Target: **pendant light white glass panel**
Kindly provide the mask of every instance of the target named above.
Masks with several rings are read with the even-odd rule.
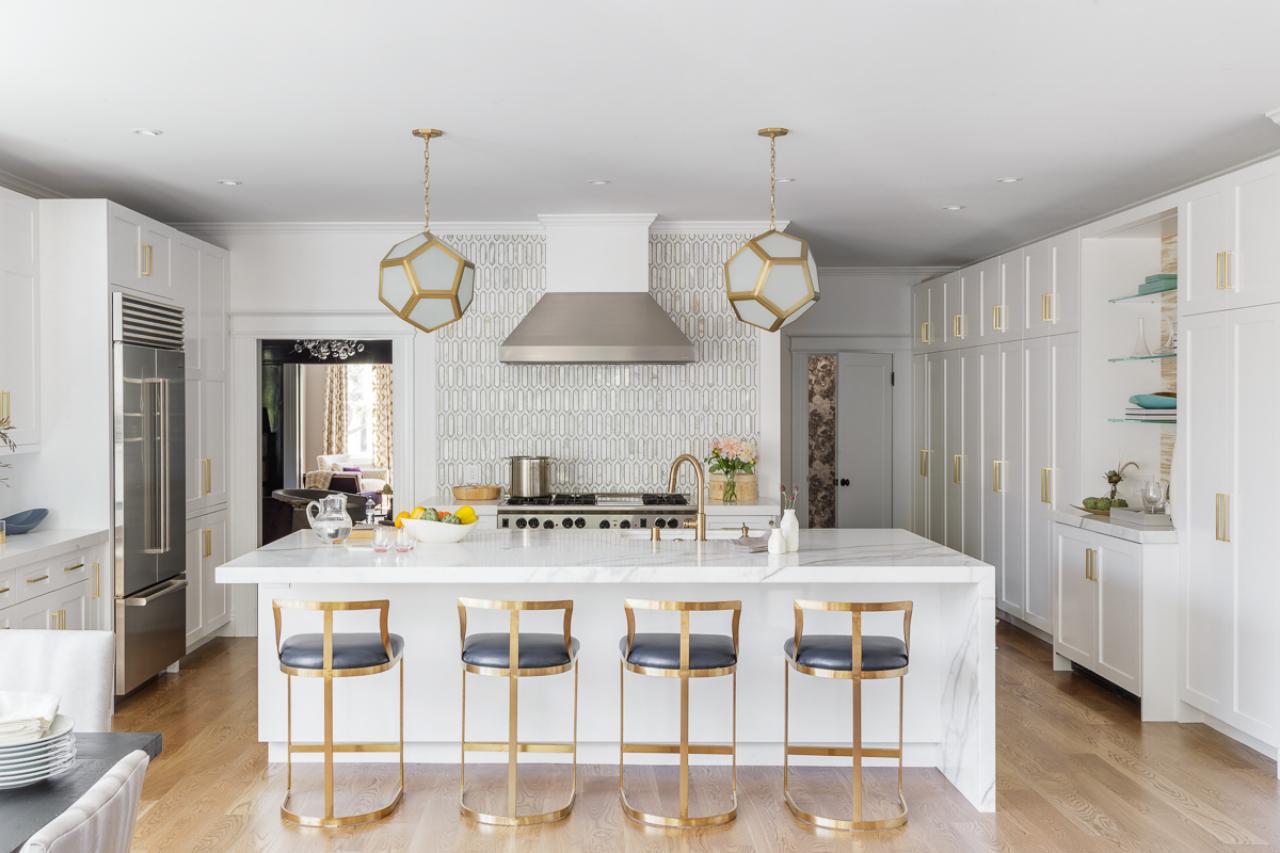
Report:
[[[808,311],[816,302],[811,301],[806,303],[800,308],[793,313],[784,320],[781,325],[784,326],[788,325],[796,320]]]
[[[472,266],[467,266],[463,269],[461,278],[459,282],[457,294],[457,301],[461,312],[465,313],[472,301],[474,294],[474,284],[475,270]]]
[[[766,261],[748,244],[740,249],[736,255],[731,258],[727,265],[726,275],[728,292],[732,295],[754,293],[759,283],[760,276]]]
[[[761,295],[773,305],[782,317],[799,308],[810,299],[811,293],[804,266],[794,263],[785,263],[771,262],[768,267]]]
[[[803,240],[777,231],[770,231],[753,239],[765,252],[770,258],[800,258],[806,245]]]
[[[743,321],[770,331],[778,322],[780,318],[763,305],[753,299],[735,300],[732,304]]]
[[[810,274],[810,280],[815,301],[816,301],[819,295],[820,291],[818,276],[818,271],[815,261],[811,252],[808,252],[806,261]]]
[[[419,233],[393,246],[384,259],[404,259],[414,251],[431,239],[429,234],[424,233]]]
[[[452,298],[438,298],[424,297],[419,299],[409,312],[407,319],[412,323],[428,331],[434,330],[456,319]]]
[[[428,292],[445,291],[452,295],[461,264],[458,258],[436,239],[424,250],[409,260],[419,292]]]
[[[407,271],[401,263],[381,267],[380,299],[389,309],[398,314],[404,311],[413,293],[412,288],[407,276]]]

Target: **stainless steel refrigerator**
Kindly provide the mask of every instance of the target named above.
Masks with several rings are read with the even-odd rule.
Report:
[[[185,414],[183,310],[179,307],[116,292],[112,296],[113,339],[112,360],[113,383],[115,545],[114,574],[116,654],[115,693],[126,694],[182,657],[185,652],[186,587],[185,564]]]

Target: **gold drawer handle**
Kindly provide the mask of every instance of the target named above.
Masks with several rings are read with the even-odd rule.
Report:
[[[65,567],[64,572],[70,573],[84,568],[85,564],[81,562],[74,565]]]
[[[37,578],[30,578],[26,580],[26,584],[35,584],[43,582],[49,580],[49,575],[45,574]]]
[[[212,477],[211,462],[211,458],[202,458],[202,493],[208,496],[211,492],[211,485]]]
[[[1003,493],[1003,470],[1004,460],[992,460],[992,491],[996,493]]]
[[[928,477],[928,465],[929,451],[925,449],[920,449],[919,454],[919,475],[922,477]]]
[[[96,599],[101,597],[101,566],[99,561],[95,561],[93,565],[94,573],[94,592],[93,597]]]
[[[1091,581],[1097,582],[1097,553],[1095,548],[1085,548],[1085,579]]]
[[[1217,493],[1215,497],[1215,539],[1224,542],[1230,542],[1229,519],[1230,512],[1229,505],[1230,494],[1222,493]]]
[[[150,277],[153,273],[153,268],[154,254],[152,245],[148,243],[142,243],[142,262],[141,277]]]
[[[4,588],[0,588],[0,595],[2,595],[11,592],[10,587],[2,587]]]
[[[963,339],[967,337],[967,317],[963,314],[954,314],[952,320],[952,337],[958,339]]]
[[[1001,332],[1006,331],[1005,318],[1005,306],[1002,304],[996,304],[992,306],[992,330]]]
[[[1041,295],[1041,314],[1043,322],[1054,322],[1054,292],[1046,292]]]
[[[930,343],[930,330],[928,321],[922,321],[920,325],[920,341],[922,344],[926,344]]]
[[[212,530],[207,528],[202,530],[203,538],[203,558],[209,558],[212,554]]]
[[[1045,467],[1040,469],[1041,493],[1041,502],[1048,504],[1052,503],[1051,492],[1052,468]]]
[[[960,484],[961,480],[962,454],[953,454],[953,465],[952,478],[954,484]]]
[[[1231,251],[1223,251],[1217,253],[1215,257],[1215,288],[1221,290],[1232,290],[1230,267]]]

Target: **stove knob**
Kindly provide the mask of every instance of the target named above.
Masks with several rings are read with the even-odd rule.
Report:
[[[562,521],[562,526],[565,528],[569,528],[573,526],[573,519],[569,518],[570,517],[565,517]]]
[[[586,523],[584,517],[578,517],[574,522],[574,526],[579,529],[585,528]]]
[[[539,525],[538,519],[534,518],[528,518],[528,527],[531,529],[537,529]]]
[[[679,528],[680,522],[675,518],[670,518],[667,523],[668,528]]]
[[[667,522],[663,519],[660,518],[655,520],[654,525],[658,528],[665,528]]]
[[[526,528],[527,522],[525,518],[521,517],[516,519],[516,527],[520,529]]]
[[[632,526],[630,521],[624,519],[619,523],[619,527],[624,529],[628,529]]]
[[[543,529],[553,529],[555,526],[554,521],[548,519],[543,522]]]
[[[606,520],[601,520],[598,526],[602,529],[607,529],[611,527],[610,521]]]

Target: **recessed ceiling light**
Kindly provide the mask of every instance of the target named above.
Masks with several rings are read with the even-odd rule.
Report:
[[[1020,182],[1023,180],[1021,177],[1010,176],[1006,176],[995,179],[1000,183],[1005,184],[1010,184]]]
[[[586,182],[590,185],[595,186],[603,186],[611,184],[613,182],[609,179],[591,179]]]
[[[216,181],[216,183],[223,186],[231,187],[240,186],[243,182],[239,180],[231,179],[220,179]]]
[[[131,131],[136,135],[152,137],[157,137],[163,134],[163,130],[148,128],[136,128]]]
[[[780,177],[776,179],[778,183],[791,183],[796,181],[797,179],[793,177]]]
[[[946,211],[953,212],[959,211],[965,209],[964,205],[953,204],[951,205],[942,206],[942,210]]]

